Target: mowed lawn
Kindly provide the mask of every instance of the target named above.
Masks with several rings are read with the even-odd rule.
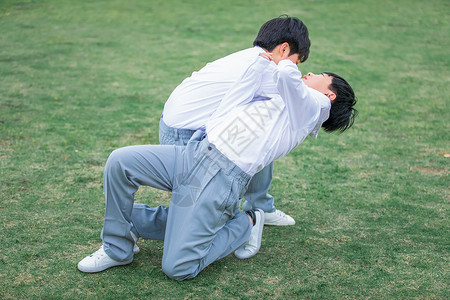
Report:
[[[149,1],[1,0],[0,8],[0,299],[70,299],[81,298],[114,299],[189,298],[256,299],[449,299],[449,140],[450,2],[443,0],[387,0],[217,1],[197,0]],[[161,270],[163,241],[139,241],[141,251],[130,266],[115,268],[96,274],[83,274],[76,269],[77,262],[99,247],[104,210],[103,167],[110,152],[119,147],[137,144],[158,144],[158,122],[165,102],[173,89],[185,78],[208,62],[251,46],[260,26],[266,21],[282,14],[299,17],[308,26],[312,45],[309,60],[299,66],[303,73],[330,71],[341,75],[349,81],[357,94],[359,115],[353,128],[340,135],[320,132],[317,140],[309,138],[288,156],[275,162],[271,191],[277,207],[295,218],[297,225],[286,227],[265,227],[261,250],[256,257],[242,261],[231,255],[209,266],[193,280],[178,282],[168,279]],[[169,205],[170,194],[143,187],[136,195],[137,201],[153,205]]]

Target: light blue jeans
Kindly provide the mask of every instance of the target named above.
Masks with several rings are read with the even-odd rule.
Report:
[[[162,267],[165,274],[176,281],[192,278],[208,265],[228,255],[248,241],[251,230],[251,224],[247,215],[239,210],[240,202],[251,177],[225,157],[208,141],[203,132],[197,131],[186,146],[155,145],[132,146],[118,149],[112,152],[107,161],[104,174],[104,191],[106,199],[106,208],[102,238],[105,252],[112,258],[119,261],[129,260],[133,255],[134,241],[129,231],[146,239],[164,240]],[[163,190],[172,191],[170,206],[151,207],[144,204],[134,204],[134,194],[142,184]]]
[[[276,209],[274,205],[274,199],[268,192],[272,181],[273,163],[272,162],[252,177],[246,193],[244,197],[243,210],[246,211],[252,209],[261,209],[266,212],[274,212]],[[161,118],[159,126],[159,140],[161,145],[177,145],[181,146],[186,145],[195,131],[187,129],[179,129],[173,128],[165,124]]]

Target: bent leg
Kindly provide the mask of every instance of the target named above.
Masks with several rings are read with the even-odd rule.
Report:
[[[202,198],[193,206],[185,207],[174,204],[173,198],[170,207],[165,239],[162,266],[164,273],[171,278],[177,280],[183,280],[193,278],[207,266],[215,261],[224,257],[233,252],[249,240],[251,229],[251,224],[247,214],[235,209],[239,206],[238,196],[231,200],[223,194],[221,189],[214,188],[212,191],[204,193]],[[226,205],[229,201],[233,202],[231,206]]]
[[[175,280],[182,280],[195,277],[200,271],[213,262],[231,253],[247,241],[251,231],[251,224],[247,215],[239,211],[239,200],[242,195],[249,178],[247,174],[244,180],[237,174],[215,164],[218,160],[216,156],[213,163],[211,157],[207,157],[198,161],[198,162],[180,186],[174,187],[169,211],[164,244],[162,267],[166,275]]]
[[[105,252],[113,259],[119,261],[129,260],[133,255],[134,240],[130,233],[132,226],[132,217],[134,198],[134,194],[140,185],[144,185],[168,191],[172,189],[172,180],[174,172],[176,172],[176,162],[178,153],[182,150],[174,146],[146,145],[144,146],[132,146],[118,149],[112,152],[105,166],[104,181],[104,190],[106,202],[104,225],[102,232],[102,239]],[[161,209],[153,211],[152,220],[163,220],[165,211]],[[139,228],[140,224],[134,224]]]

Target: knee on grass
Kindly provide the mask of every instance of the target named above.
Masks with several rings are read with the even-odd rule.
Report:
[[[170,278],[177,281],[181,281],[194,278],[198,273],[199,272],[198,270],[199,266],[193,262],[177,263],[179,264],[168,262],[163,260],[162,267],[163,272]]]

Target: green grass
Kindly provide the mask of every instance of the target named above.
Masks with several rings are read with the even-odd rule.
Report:
[[[357,1],[353,0],[293,1],[180,1],[63,1],[2,0],[0,4],[0,285],[0,298],[208,298],[407,299],[446,299],[449,294],[449,159],[449,86],[450,50],[449,2],[444,0]],[[292,227],[265,227],[261,252],[247,261],[236,260],[232,255],[208,267],[195,279],[179,283],[168,279],[161,270],[162,242],[140,241],[142,251],[129,266],[90,275],[76,271],[76,263],[99,246],[104,208],[102,185],[103,167],[109,153],[115,148],[132,144],[157,143],[158,122],[163,106],[171,91],[186,77],[209,61],[250,46],[259,28],[265,21],[283,13],[299,17],[308,25],[312,46],[309,60],[300,66],[303,72],[333,71],[348,79],[356,91],[360,113],[353,128],[342,135],[320,133],[317,140],[308,139],[288,156],[276,162],[272,190],[278,208],[292,215],[298,223]],[[170,194],[144,188],[137,193],[137,200],[151,205],[168,204]]]

